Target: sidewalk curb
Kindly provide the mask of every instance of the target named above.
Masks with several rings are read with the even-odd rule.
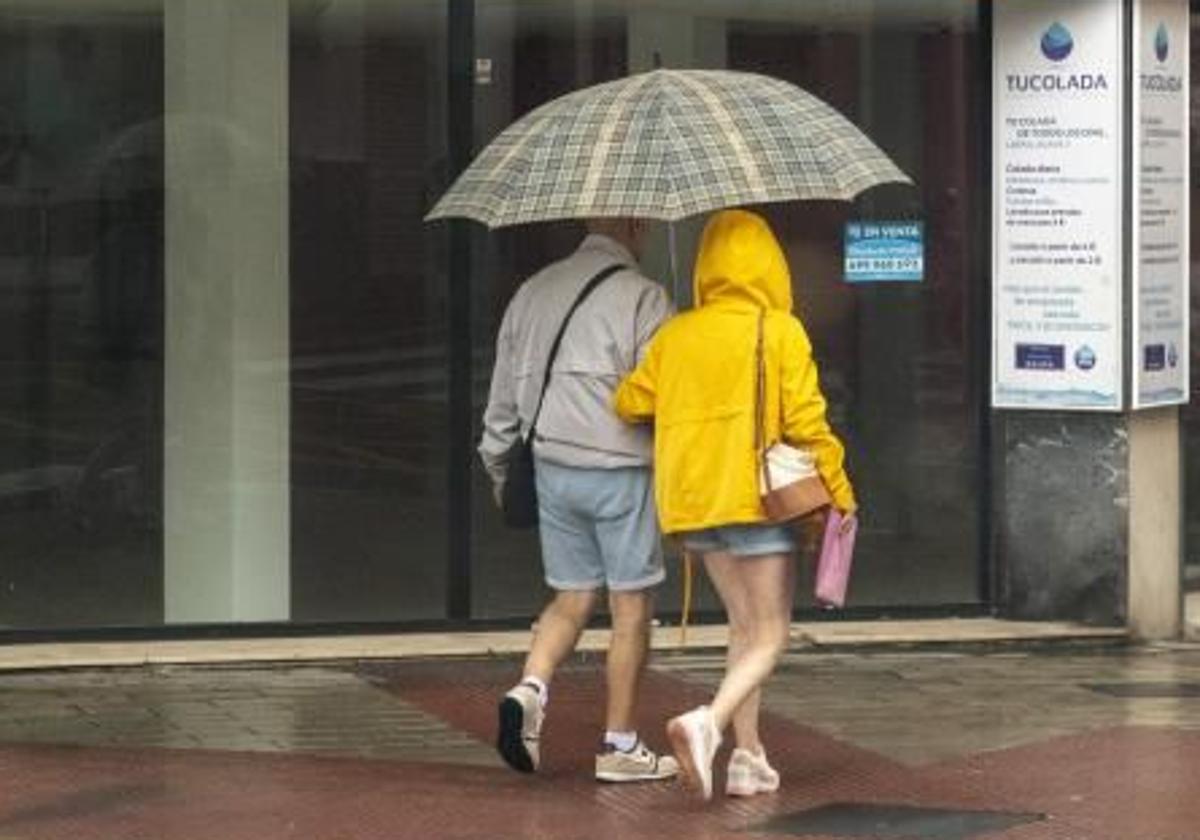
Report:
[[[371,636],[82,643],[43,643],[0,646],[0,672],[59,669],[183,665],[320,662],[383,659],[417,659],[520,655],[528,650],[533,630],[493,632],[423,633]],[[1128,644],[1130,636],[1125,628],[1098,628],[1060,622],[1014,622],[988,618],[958,619],[822,622],[793,624],[793,645],[804,649],[825,651],[876,648],[951,647],[1033,644]],[[724,650],[727,632],[724,624],[688,627],[686,640],[682,644],[678,627],[655,627],[651,647],[659,652]],[[608,630],[586,630],[577,648],[583,652],[603,651],[607,648]]]

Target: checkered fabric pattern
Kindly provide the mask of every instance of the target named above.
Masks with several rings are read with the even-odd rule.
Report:
[[[468,217],[493,227],[556,219],[624,216],[672,221],[719,208],[775,201],[814,199],[848,200],[869,187],[891,182],[911,183],[905,174],[854,125],[826,103],[791,84],[761,75],[731,71],[659,69],[571,93],[533,110],[499,135],[471,164],[426,218]]]

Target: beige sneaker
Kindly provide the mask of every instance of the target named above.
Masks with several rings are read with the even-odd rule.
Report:
[[[769,765],[765,752],[755,753],[742,748],[735,748],[732,753],[728,767],[726,785],[726,795],[742,797],[777,791],[780,784],[780,777],[777,771]]]
[[[497,741],[497,750],[507,764],[520,772],[533,773],[540,765],[540,748],[539,741],[544,715],[537,689],[531,685],[522,683],[509,690],[501,701],[498,708],[499,722]]]
[[[721,737],[710,709],[704,705],[669,721],[667,725],[667,733],[685,781],[706,800],[712,798],[712,768],[713,760],[721,742]]]
[[[663,780],[672,778],[678,774],[679,766],[675,759],[669,756],[660,756],[639,740],[633,750],[626,752],[620,750],[610,744],[606,744],[604,751],[595,757],[595,776],[597,780],[608,782],[630,782]]]

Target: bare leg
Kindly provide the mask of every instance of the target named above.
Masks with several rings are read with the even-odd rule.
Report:
[[[758,726],[761,701],[761,688],[755,688],[736,709],[733,714],[732,723],[735,735],[735,746],[759,753],[762,749]],[[749,638],[744,632],[735,644],[732,628],[727,663],[727,671],[733,668],[741,659],[749,648]]]
[[[572,652],[598,601],[598,593],[594,591],[559,591],[541,613],[530,651],[527,657],[523,673],[524,677],[534,676],[549,684],[556,669]]]
[[[718,592],[726,609],[729,631],[726,673],[732,671],[750,649],[752,642],[752,625],[751,612],[753,607],[742,584],[737,567],[742,560],[728,553],[709,553],[705,558],[706,570]],[[756,751],[760,748],[758,729],[758,716],[761,694],[757,687],[735,710],[732,721],[737,746]]]
[[[706,566],[730,617],[731,626],[739,627],[740,646],[736,658],[731,657],[730,666],[710,706],[719,730],[723,730],[732,722],[740,707],[748,701],[753,703],[743,714],[742,725],[747,731],[738,732],[739,745],[751,748],[758,747],[757,718],[758,690],[772,671],[788,643],[795,578],[794,559],[785,553],[726,560],[720,555],[706,555]]]
[[[635,710],[638,691],[649,644],[649,626],[653,609],[653,597],[649,592],[643,591],[611,592],[609,598],[612,621],[612,634],[607,657],[607,679],[608,697],[606,728],[611,731],[624,732],[636,732]]]

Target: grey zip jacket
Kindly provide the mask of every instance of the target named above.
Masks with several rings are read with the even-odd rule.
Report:
[[[641,274],[633,255],[613,239],[593,233],[569,258],[547,266],[521,285],[504,314],[497,339],[495,364],[479,453],[494,483],[503,484],[507,468],[506,455],[519,436],[527,433],[537,405],[552,341],[568,310],[589,279],[614,263],[629,267],[606,278],[575,312],[562,340],[537,427],[534,449],[536,457],[569,467],[608,468],[647,466],[652,462],[652,433],[649,428],[623,423],[611,406],[616,385],[635,367],[654,332],[673,311],[667,291]]]

